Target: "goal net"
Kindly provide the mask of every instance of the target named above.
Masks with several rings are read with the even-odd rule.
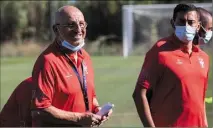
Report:
[[[142,55],[148,51],[158,39],[171,35],[172,29],[170,22],[171,17],[172,19],[173,10],[177,4],[154,4],[152,5],[124,5],[122,8],[122,16],[123,40],[123,57],[127,57],[131,55]],[[202,7],[212,12],[212,3],[195,3],[197,4],[193,4],[198,7]]]

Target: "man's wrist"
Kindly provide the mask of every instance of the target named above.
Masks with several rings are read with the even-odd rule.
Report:
[[[93,112],[94,113],[96,113],[102,108],[98,105],[94,107]]]

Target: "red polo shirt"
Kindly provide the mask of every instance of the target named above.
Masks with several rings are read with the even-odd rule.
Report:
[[[181,46],[176,37],[174,35],[160,40],[147,52],[145,59],[142,69],[137,82],[137,86],[142,87],[153,90],[150,106],[151,112],[154,122],[157,127],[174,126],[178,126],[182,127],[189,126],[193,126],[200,127],[205,126],[204,121],[204,99],[207,86],[208,79],[209,63],[209,58],[207,54],[197,47],[193,46],[192,54],[190,55],[186,52],[184,46]]]
[[[23,123],[20,121],[25,121],[25,126],[29,126],[28,127],[32,126],[31,113],[30,111],[32,94],[32,81],[31,77],[30,77],[21,82],[15,89],[4,106],[0,114],[0,126],[5,127],[18,127],[23,126]]]
[[[81,86],[77,77],[66,57],[60,51],[56,41],[50,45],[38,58],[34,66],[32,74],[33,82],[35,86],[36,90],[35,99],[35,108],[46,108],[52,105],[57,108],[67,111],[76,112],[86,112],[85,104],[81,88]],[[77,64],[74,60],[74,53],[68,53],[68,54],[72,61],[78,69],[78,71],[82,79],[82,73],[81,64],[83,60],[87,71],[86,72],[87,91],[90,111],[92,111],[93,107],[92,103],[95,96],[94,81],[94,76],[92,64],[89,54],[85,50],[81,49],[82,53],[78,52],[77,56]],[[67,50],[63,49],[65,52]]]

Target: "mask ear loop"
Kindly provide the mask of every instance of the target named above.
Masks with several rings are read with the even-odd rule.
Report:
[[[201,21],[199,21],[200,28],[199,29],[198,31],[197,29],[197,34],[200,39],[201,36],[199,34],[200,29],[201,29],[206,33],[207,32],[203,26]]]
[[[201,28],[205,31],[206,34],[207,32],[203,26],[201,25],[203,24],[200,24]]]
[[[202,22],[199,22],[200,26],[200,30],[201,29],[205,32],[205,36],[207,32],[205,29],[202,24]],[[199,42],[199,40],[203,40],[204,38],[201,36],[200,36],[198,32],[200,31],[197,32],[198,40],[198,44]]]

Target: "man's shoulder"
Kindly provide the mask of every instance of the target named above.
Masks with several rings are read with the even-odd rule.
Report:
[[[170,36],[166,37],[160,39],[156,42],[154,46],[158,47],[159,48],[165,44],[166,43],[170,42],[172,37]]]
[[[32,77],[30,77],[24,80],[16,87],[15,92],[17,97],[16,97],[18,101],[24,100],[23,101],[23,102],[26,101],[27,103],[27,101],[31,96],[32,90],[31,92],[33,85]]]
[[[152,47],[148,52],[154,52],[158,53],[159,52],[163,49],[165,48],[163,47],[167,46],[165,45],[169,43],[167,42],[170,42],[171,38],[171,36],[167,36],[169,37],[165,37],[158,40]]]
[[[206,52],[199,48],[199,55],[204,58],[209,60],[209,56]]]
[[[86,58],[90,58],[90,56],[88,52],[84,49],[83,48],[81,49],[82,55]]]
[[[38,56],[37,61],[43,62],[44,61],[52,61],[56,59],[57,57],[57,53],[58,53],[54,45],[55,44],[51,44]]]
[[[26,88],[24,87],[29,85],[29,87],[32,83],[32,77],[29,77],[27,78],[20,83],[17,87],[18,89],[18,87],[21,88]]]

